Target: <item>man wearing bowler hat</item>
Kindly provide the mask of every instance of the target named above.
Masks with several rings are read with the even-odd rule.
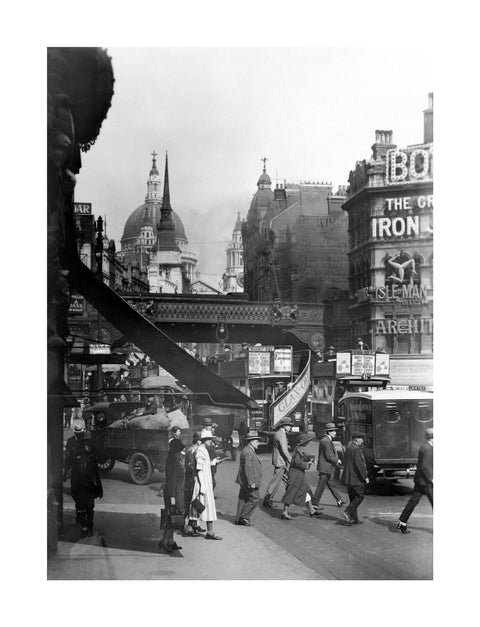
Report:
[[[359,520],[357,511],[358,507],[364,499],[365,486],[369,481],[367,474],[365,459],[361,449],[364,441],[364,434],[357,432],[353,432],[351,441],[346,448],[344,462],[344,470],[342,478],[342,483],[346,484],[350,502],[341,516],[350,524],[362,524]]]
[[[325,488],[327,486],[335,500],[338,508],[346,504],[342,499],[335,487],[332,481],[332,477],[337,467],[341,464],[336,450],[333,444],[333,440],[336,435],[336,428],[334,423],[326,423],[324,430],[324,434],[320,440],[317,467],[319,478],[318,484],[312,500],[313,506],[318,506]]]
[[[287,433],[292,429],[292,422],[290,417],[285,417],[277,424],[273,438],[272,461],[274,468],[274,472],[272,478],[269,482],[263,502],[263,507],[272,507],[272,500],[279,488],[282,481],[286,484],[287,480],[288,469],[291,461],[291,455],[288,448],[288,444]]]
[[[250,432],[245,438],[247,442],[240,455],[240,463],[236,481],[240,486],[235,524],[245,526],[252,526],[250,517],[259,501],[259,490],[262,477],[261,463],[256,453],[256,450],[260,442],[260,437],[255,432]]]
[[[433,428],[427,428],[425,434],[426,442],[420,448],[417,463],[417,469],[414,478],[414,487],[412,495],[403,510],[400,516],[397,528],[401,533],[406,534],[410,533],[407,527],[407,523],[410,516],[424,494],[428,497],[433,509]]]

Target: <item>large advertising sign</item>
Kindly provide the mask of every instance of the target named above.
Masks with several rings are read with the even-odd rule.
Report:
[[[271,374],[271,363],[270,365],[271,358],[270,356],[274,349],[274,346],[262,346],[248,348],[248,374],[253,374],[261,376]]]
[[[68,313],[71,314],[83,314],[85,310],[85,298],[81,295],[74,293],[72,293],[69,306]]]
[[[394,185],[427,180],[431,180],[433,175],[433,149],[430,147],[426,147],[407,150],[392,149],[387,151],[386,160],[386,181],[387,185]]]
[[[74,213],[77,214],[87,215],[91,215],[92,211],[92,204],[90,203],[79,203],[75,202],[74,205]]]
[[[291,346],[276,348],[274,351],[274,373],[291,374],[293,365],[292,360],[293,350]]]
[[[310,351],[309,353],[307,363],[304,369],[298,378],[293,383],[290,388],[273,402],[270,408],[270,415],[273,428],[283,418],[291,414],[305,402],[310,388]]]
[[[385,353],[376,353],[369,351],[364,352],[355,350],[347,352],[338,352],[336,358],[336,373],[338,377],[347,376],[371,377],[374,376],[389,376],[390,370],[390,366],[389,355]]]
[[[289,346],[276,347],[272,346],[255,346],[248,348],[248,374],[251,375],[265,376],[277,374],[291,375],[293,367],[293,348]]]
[[[375,357],[374,355],[356,354],[352,354],[352,375],[357,376],[363,376],[361,375],[372,376],[374,373],[374,367]]]
[[[390,197],[385,199],[384,216],[371,218],[371,234],[373,238],[391,238],[409,236],[432,235],[433,231],[431,224],[420,221],[420,215],[416,212],[412,213],[412,210],[416,209],[420,210],[426,208],[433,209],[433,195],[412,197],[410,196]]]

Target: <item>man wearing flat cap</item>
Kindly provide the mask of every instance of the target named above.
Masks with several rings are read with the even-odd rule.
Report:
[[[257,433],[250,432],[246,437],[246,444],[242,450],[240,457],[240,463],[236,481],[240,486],[235,524],[245,526],[252,526],[250,518],[259,501],[259,490],[262,477],[261,463],[256,453],[256,450],[260,442],[260,438]]]
[[[287,481],[288,470],[291,460],[291,455],[288,448],[288,444],[287,433],[292,429],[292,422],[290,417],[285,417],[279,421],[276,426],[273,438],[272,459],[272,463],[274,467],[274,473],[267,487],[263,502],[263,507],[272,507],[272,500],[283,480],[285,485]]]
[[[369,481],[367,474],[365,459],[361,448],[364,441],[364,435],[359,432],[353,432],[351,441],[346,448],[344,459],[344,469],[342,481],[347,487],[350,502],[341,516],[350,524],[362,524],[359,520],[357,511],[358,507],[364,499],[365,486]]]
[[[326,423],[324,430],[324,434],[320,440],[317,467],[319,478],[318,484],[312,500],[313,506],[318,506],[326,486],[333,496],[338,508],[346,504],[342,499],[335,487],[332,481],[332,477],[337,467],[341,464],[336,450],[333,444],[333,440],[336,435],[336,428],[334,423]]]
[[[417,463],[417,469],[414,478],[414,487],[412,495],[403,510],[400,516],[397,528],[401,533],[406,534],[410,533],[407,527],[407,523],[410,516],[424,494],[428,497],[433,509],[433,428],[427,428],[425,434],[425,443],[420,446]]]

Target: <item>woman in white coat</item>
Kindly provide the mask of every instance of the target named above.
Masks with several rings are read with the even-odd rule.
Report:
[[[195,509],[191,506],[190,518],[196,519],[206,522],[207,530],[205,538],[212,540],[222,540],[222,538],[214,533],[213,526],[213,521],[217,520],[212,480],[211,465],[216,464],[216,459],[211,460],[209,455],[208,448],[213,445],[213,437],[210,431],[203,429],[200,435],[201,444],[199,445],[195,454],[195,460],[196,470],[192,501],[198,498],[205,508],[201,513],[197,513]]]

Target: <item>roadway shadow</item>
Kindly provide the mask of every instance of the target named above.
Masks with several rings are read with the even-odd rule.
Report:
[[[376,524],[377,524],[385,528],[390,532],[395,534],[402,535],[400,531],[396,528],[397,520],[393,521],[380,518],[376,517],[372,517],[368,519]],[[415,527],[408,523],[408,528],[411,530],[420,531],[428,533],[432,535],[434,530],[422,527]]]
[[[82,537],[79,525],[75,521],[75,511],[69,511],[64,514],[64,523],[61,537],[62,541],[74,543],[80,542],[114,549],[150,553],[154,553],[164,557],[183,557],[182,552],[178,550],[168,554],[159,549],[159,542],[163,535],[163,529],[160,529],[160,517],[152,513],[139,515],[119,512],[94,512],[94,536],[85,538]],[[182,545],[182,537],[180,533],[175,532],[174,537],[177,544]]]

